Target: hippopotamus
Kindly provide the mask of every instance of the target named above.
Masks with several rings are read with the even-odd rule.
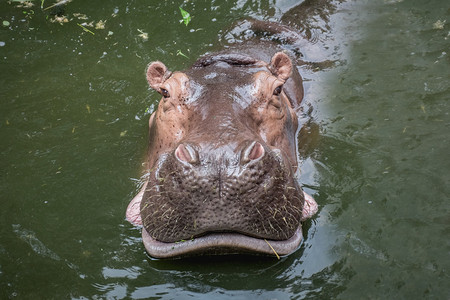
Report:
[[[297,135],[299,127],[298,111],[303,97],[302,78],[296,67],[294,57],[275,42],[267,41],[247,41],[200,57],[191,67],[184,71],[171,71],[160,61],[151,62],[146,69],[146,78],[150,87],[162,96],[159,105],[149,118],[149,137],[147,161],[148,174],[142,189],[128,206],[126,216],[131,223],[141,226],[144,246],[150,256],[158,258],[180,257],[193,255],[234,254],[287,255],[298,249],[302,239],[302,222],[317,212],[317,204],[314,199],[303,191],[298,181]]]

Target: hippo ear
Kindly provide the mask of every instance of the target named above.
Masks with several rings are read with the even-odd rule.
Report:
[[[148,83],[149,83],[150,87],[159,92],[160,92],[160,88],[163,83],[170,77],[171,73],[163,63],[158,61],[157,61],[150,63],[147,69],[146,75]]]
[[[280,79],[280,80],[285,81],[290,77],[292,70],[292,62],[288,55],[283,52],[277,52],[272,58],[270,64],[270,69],[272,73]]]

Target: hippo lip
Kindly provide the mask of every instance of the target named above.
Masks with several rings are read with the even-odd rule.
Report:
[[[301,224],[297,229],[292,237],[286,240],[279,241],[262,239],[252,237],[237,233],[210,233],[206,235],[189,240],[172,243],[162,242],[153,239],[143,227],[142,231],[142,236],[144,245],[147,251],[152,257],[159,258],[169,258],[198,255],[240,254],[258,254],[265,255],[282,256],[290,254],[299,248],[302,238]]]

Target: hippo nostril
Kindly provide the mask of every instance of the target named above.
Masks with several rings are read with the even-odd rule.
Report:
[[[265,151],[263,147],[260,143],[256,142],[255,142],[248,156],[250,160],[254,160],[258,159],[263,156]]]
[[[258,160],[264,156],[265,152],[265,150],[263,146],[258,142],[254,142],[244,151],[243,156],[241,162],[244,164],[248,163],[252,161]]]
[[[189,145],[180,144],[176,149],[175,151],[175,155],[177,159],[183,162],[191,164],[195,164],[197,161],[197,157],[195,149],[194,149]]]

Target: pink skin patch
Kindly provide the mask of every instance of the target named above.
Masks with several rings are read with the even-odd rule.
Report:
[[[143,196],[143,195],[148,183],[148,180],[143,186],[139,193],[135,196],[129,204],[126,211],[126,217],[127,221],[136,226],[142,226],[142,221],[140,213],[140,206]]]
[[[302,212],[301,222],[302,220],[302,222],[310,218],[317,213],[318,209],[318,205],[317,203],[312,196],[303,191],[305,200]]]
[[[145,190],[148,182],[146,182],[140,191],[132,200],[129,204],[126,213],[126,219],[132,224],[136,226],[142,226],[142,221],[140,213],[140,206],[143,196]],[[314,198],[305,192],[303,192],[305,200],[303,208],[301,220],[302,222],[310,218],[317,213],[318,209],[318,205]]]

